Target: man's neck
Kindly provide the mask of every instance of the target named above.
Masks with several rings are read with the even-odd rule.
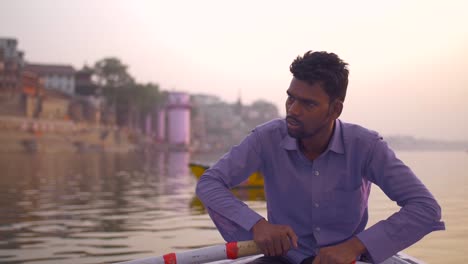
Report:
[[[335,123],[333,121],[330,125],[325,127],[317,133],[311,137],[302,139],[299,142],[300,149],[309,160],[315,160],[319,156],[326,150],[333,135]]]

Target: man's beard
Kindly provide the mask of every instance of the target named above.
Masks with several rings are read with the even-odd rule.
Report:
[[[286,119],[287,127],[287,131],[289,135],[290,136],[297,139],[300,139],[306,136],[305,133],[304,128],[304,124],[295,118],[290,116],[287,116]],[[296,128],[297,129],[292,129],[289,127],[289,123],[292,123]]]
[[[304,124],[295,118],[290,116],[286,116],[287,127],[287,131],[289,136],[298,140],[312,137],[319,133],[326,125],[326,120],[323,121],[322,125],[318,126],[314,130],[307,133]],[[288,124],[288,120],[292,123],[294,124],[296,129],[290,129],[290,128]]]
[[[287,128],[288,135],[293,138],[298,139],[304,138],[305,136],[305,134],[303,130],[294,130]]]

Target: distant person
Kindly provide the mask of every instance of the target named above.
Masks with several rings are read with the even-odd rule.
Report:
[[[349,72],[346,63],[333,53],[309,51],[295,59],[289,67],[293,77],[287,92],[286,108],[287,118],[273,120],[255,128],[239,145],[235,146],[202,176],[197,185],[196,191],[225,240],[230,241],[254,240],[265,255],[251,263],[341,263],[348,264],[362,257],[369,258],[372,263],[379,263],[413,244],[432,231],[444,230],[446,225],[441,220],[441,209],[431,193],[415,175],[395,154],[377,133],[355,124],[346,123],[338,119],[342,112],[347,89]],[[263,172],[268,220],[264,218],[232,195],[229,189],[246,180],[251,173],[256,171]],[[368,199],[372,183],[378,185],[390,199],[396,202],[402,208],[387,219],[365,229],[368,219]]]

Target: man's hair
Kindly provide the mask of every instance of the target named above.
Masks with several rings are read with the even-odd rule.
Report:
[[[330,98],[330,102],[337,98],[343,101],[345,100],[348,82],[349,71],[347,67],[348,64],[342,60],[334,53],[328,53],[323,51],[317,52],[308,51],[303,56],[299,56],[294,60],[290,66],[290,70],[294,77],[299,80],[304,81],[310,85],[313,85],[318,82],[322,84],[325,91]]]

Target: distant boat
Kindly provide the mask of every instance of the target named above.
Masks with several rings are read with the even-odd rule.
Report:
[[[259,172],[255,172],[250,175],[248,179],[242,183],[239,187],[256,188],[261,188],[264,186],[264,182],[263,175]],[[205,171],[209,168],[209,166],[195,163],[189,163],[189,167],[193,175],[198,179],[202,176]]]

